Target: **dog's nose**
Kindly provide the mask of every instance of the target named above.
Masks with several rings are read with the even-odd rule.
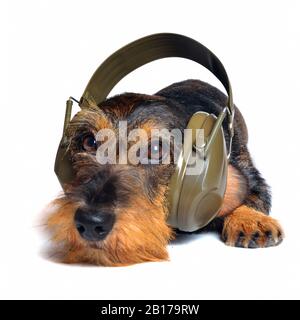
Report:
[[[83,238],[90,241],[96,241],[103,240],[108,234],[111,230],[114,224],[115,218],[114,214],[98,211],[92,211],[85,209],[78,208],[76,212],[74,217],[76,228],[81,236]]]

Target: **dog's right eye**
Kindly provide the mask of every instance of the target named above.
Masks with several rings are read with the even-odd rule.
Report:
[[[95,137],[91,134],[89,134],[84,137],[82,141],[82,147],[85,151],[89,152],[93,152],[96,151],[97,147],[97,145]]]

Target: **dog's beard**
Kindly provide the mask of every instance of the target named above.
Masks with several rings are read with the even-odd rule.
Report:
[[[159,261],[168,259],[167,245],[172,236],[172,229],[166,224],[167,210],[164,204],[165,191],[162,187],[159,193],[158,192],[154,201],[150,201],[144,197],[135,195],[130,204],[124,208],[116,208],[115,213],[117,218],[114,227],[105,239],[101,241],[90,242],[81,238],[74,224],[74,217],[76,210],[80,207],[80,202],[74,202],[66,197],[58,198],[53,202],[54,210],[47,219],[47,226],[53,241],[53,246],[51,251],[55,253],[56,260],[67,263],[84,263],[108,266],[121,266],[150,261]]]

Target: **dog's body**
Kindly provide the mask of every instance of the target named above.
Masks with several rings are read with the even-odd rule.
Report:
[[[152,96],[137,94],[125,94],[108,99],[96,107],[83,110],[76,115],[70,124],[67,133],[70,143],[70,148],[76,173],[76,180],[66,187],[65,195],[55,201],[55,212],[48,218],[48,225],[56,241],[63,244],[62,254],[65,262],[85,262],[106,265],[124,265],[146,261],[155,261],[167,259],[166,245],[175,233],[166,223],[168,212],[167,198],[169,181],[175,168],[175,164],[145,165],[133,165],[121,164],[99,165],[90,149],[90,140],[82,140],[87,134],[95,136],[98,130],[105,128],[116,129],[119,121],[127,120],[129,130],[135,128],[142,128],[147,131],[156,128],[179,129],[183,131],[192,115],[198,110],[218,115],[226,104],[227,97],[217,89],[204,82],[193,80],[189,80],[171,85]],[[228,171],[227,186],[223,205],[216,219],[211,223],[212,227],[217,226],[225,243],[232,246],[255,248],[275,245],[281,242],[283,233],[277,221],[268,216],[271,204],[271,198],[269,188],[253,164],[247,148],[247,129],[241,113],[236,109],[234,127],[235,131]],[[88,236],[82,237],[84,231],[74,224],[74,220],[99,213],[109,227],[105,237],[96,241]],[[229,135],[226,120],[223,125],[225,138],[228,146]],[[82,143],[87,143],[87,149],[82,149]]]

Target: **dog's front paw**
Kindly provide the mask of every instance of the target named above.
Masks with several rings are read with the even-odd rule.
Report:
[[[278,222],[274,219],[246,206],[241,206],[225,218],[222,234],[222,238],[226,245],[247,248],[260,248],[274,246],[282,242],[283,238],[283,231]]]

